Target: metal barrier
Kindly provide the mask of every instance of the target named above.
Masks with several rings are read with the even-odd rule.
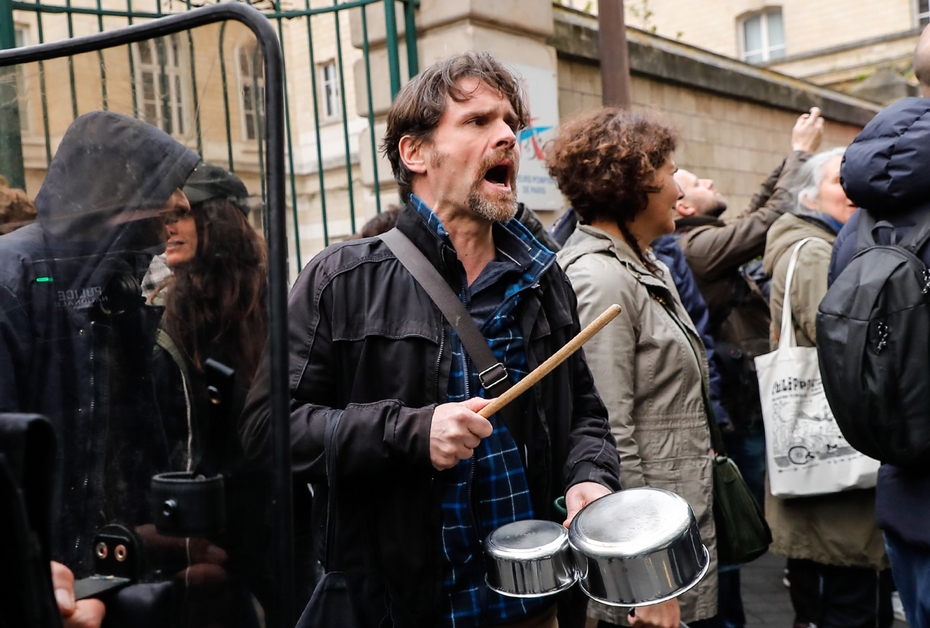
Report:
[[[309,255],[337,238],[356,231],[360,214],[359,192],[363,190],[358,159],[363,126],[374,129],[369,18],[374,5],[383,5],[391,98],[402,85],[401,48],[406,47],[406,76],[414,76],[418,70],[414,16],[418,0],[333,0],[331,5],[302,0],[303,8],[288,6],[287,0],[266,0],[255,4],[277,30],[285,65],[285,130],[292,271],[301,269]],[[98,51],[99,91],[92,100],[83,77],[69,56],[67,72],[71,120],[90,109],[111,109],[115,82],[129,85],[132,115],[145,119],[186,143],[203,157],[261,185],[261,199],[265,202],[261,160],[264,81],[259,48],[231,50],[223,24],[218,41],[222,95],[200,93],[198,81],[197,46],[203,46],[188,33],[160,39],[152,45],[130,51],[126,60],[115,63]],[[138,23],[196,8],[200,3],[187,0],[59,0],[54,2],[0,0],[0,49],[47,42]],[[46,81],[49,75],[43,61],[37,64],[38,103],[31,103],[38,122],[22,133],[17,89],[22,90],[15,68],[0,70],[0,170],[15,187],[25,187],[32,196],[52,156],[61,112],[48,102]],[[200,111],[223,111],[226,131],[206,138]],[[347,94],[354,92],[357,84],[367,99],[366,116],[349,115]],[[23,133],[42,143],[45,164],[24,158]],[[383,200],[379,184],[378,159],[373,159],[373,182],[368,206],[380,213]],[[355,47],[346,43],[349,10],[357,10],[361,33],[355,32]],[[352,81],[352,56],[362,59],[363,81]],[[376,133],[368,132],[366,150],[377,155]],[[196,113],[187,118],[171,109],[183,105]],[[239,111],[241,129],[235,129],[233,108]],[[327,193],[338,193],[339,199],[329,199]],[[306,50],[298,50],[305,39]]]

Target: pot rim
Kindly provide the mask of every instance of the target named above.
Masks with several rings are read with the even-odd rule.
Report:
[[[485,575],[485,583],[488,588],[497,593],[506,597],[526,599],[536,599],[557,594],[567,590],[579,582],[579,577],[577,569],[573,569],[574,578],[565,584],[556,588],[540,593],[516,593],[500,589],[492,585],[488,579],[488,574]]]
[[[616,602],[601,598],[591,593],[584,585],[584,581],[580,576],[577,578],[579,586],[585,595],[591,599],[602,604],[613,607],[633,608],[654,605],[677,598],[700,583],[706,574],[710,566],[710,557],[706,546],[701,545],[704,551],[704,566],[700,571],[688,585],[675,591],[671,594],[652,600],[645,602],[627,603]]]

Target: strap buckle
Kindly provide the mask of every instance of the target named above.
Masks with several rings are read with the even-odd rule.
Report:
[[[506,369],[502,363],[498,362],[489,368],[483,371],[478,374],[479,379],[486,390],[489,390],[495,386],[506,381],[508,374]]]

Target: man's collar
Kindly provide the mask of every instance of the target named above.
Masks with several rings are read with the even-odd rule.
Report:
[[[525,272],[537,278],[555,261],[556,256],[539,242],[523,224],[516,220],[511,220],[505,223],[494,223],[491,228],[495,246],[499,255],[503,255],[513,260]],[[410,194],[409,203],[441,245],[455,252],[454,246],[439,217],[415,194]]]
[[[696,213],[690,216],[686,216],[675,219],[676,231],[710,225],[717,226],[722,226],[726,225],[723,221],[716,217]]]

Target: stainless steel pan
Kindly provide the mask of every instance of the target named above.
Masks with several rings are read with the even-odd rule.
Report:
[[[588,505],[575,516],[569,530],[569,543],[573,551],[580,585],[588,597],[609,605],[631,607],[654,604],[676,597],[696,585],[706,573],[710,562],[708,552],[703,546],[694,515],[686,500],[669,491],[646,487],[626,490],[603,497]]]
[[[557,593],[572,586],[577,581],[572,554],[568,542],[568,531],[560,524],[548,521],[534,520],[525,520],[508,524],[491,533],[485,541],[485,551],[488,563],[486,580],[489,587],[503,595],[515,597],[536,597]]]

